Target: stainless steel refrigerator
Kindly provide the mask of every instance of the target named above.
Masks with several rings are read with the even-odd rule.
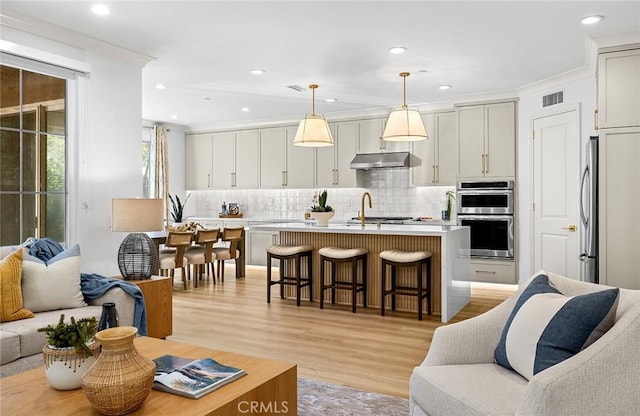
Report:
[[[580,260],[581,262],[581,280],[586,282],[599,283],[598,272],[598,163],[598,136],[591,136],[588,141],[586,147],[586,164],[581,176],[580,195],[581,233],[582,236]]]

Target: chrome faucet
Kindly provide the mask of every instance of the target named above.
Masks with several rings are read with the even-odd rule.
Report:
[[[372,208],[372,203],[371,196],[369,192],[364,192],[362,196],[361,203],[361,213],[360,217],[361,223],[361,227],[364,228],[365,226],[365,197],[368,197],[369,201],[369,207]]]

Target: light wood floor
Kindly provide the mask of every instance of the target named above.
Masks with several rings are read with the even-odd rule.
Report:
[[[383,318],[377,308],[359,308],[356,314],[351,313],[350,306],[325,304],[325,309],[320,311],[318,302],[302,301],[301,307],[295,307],[295,299],[280,299],[277,286],[273,288],[271,304],[266,303],[266,267],[247,266],[246,278],[235,280],[233,266],[228,265],[225,282],[213,285],[211,280],[195,289],[191,286],[184,292],[179,278],[175,278],[173,306],[173,334],[169,339],[242,354],[288,361],[298,364],[298,376],[406,398],[412,368],[421,363],[427,352],[434,330],[442,324],[437,316],[425,317],[421,323],[416,314],[389,312]],[[492,308],[513,293],[512,287],[498,286],[488,289],[473,289],[471,302],[454,318],[454,322],[480,314]]]

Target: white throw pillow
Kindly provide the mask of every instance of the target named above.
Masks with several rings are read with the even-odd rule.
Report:
[[[24,250],[22,284],[22,290],[24,302],[24,307],[34,312],[83,307],[87,306],[81,291],[80,280],[80,250],[77,244],[52,258],[46,263],[36,257],[29,255],[28,250]]]

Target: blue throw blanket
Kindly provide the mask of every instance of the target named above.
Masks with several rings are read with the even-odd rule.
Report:
[[[64,248],[56,241],[48,237],[37,239],[29,245],[30,256],[31,255],[38,258],[47,264],[50,259],[63,252]]]
[[[98,298],[106,293],[110,289],[114,287],[119,287],[127,293],[135,298],[133,325],[138,329],[138,334],[142,336],[147,336],[147,321],[144,300],[142,292],[139,287],[134,284],[122,280],[109,278],[95,274],[91,274],[81,273],[81,289],[83,294],[86,299],[90,300]]]

